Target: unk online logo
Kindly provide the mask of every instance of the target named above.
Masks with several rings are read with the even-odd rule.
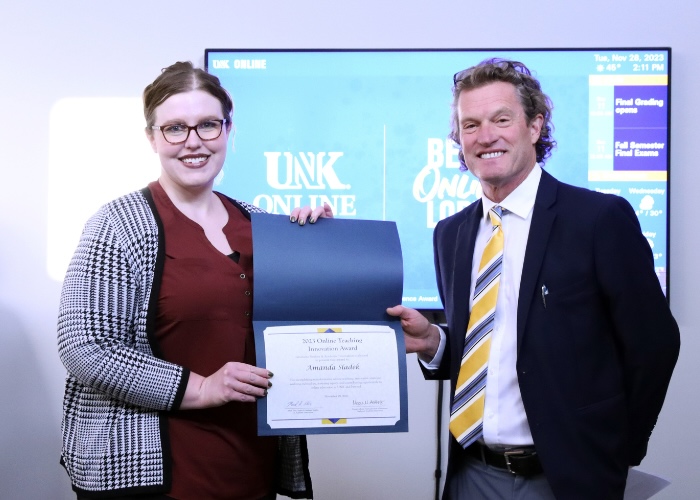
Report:
[[[334,169],[334,164],[344,153],[338,152],[300,153],[296,156],[288,152],[265,152],[266,162],[267,181],[269,186],[275,189],[323,189],[346,190],[352,187],[341,182]]]
[[[212,62],[213,68],[218,69],[230,69],[229,62],[229,60],[214,59]]]

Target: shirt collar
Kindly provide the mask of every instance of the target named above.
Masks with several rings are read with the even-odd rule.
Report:
[[[523,182],[499,204],[492,201],[485,196],[482,196],[483,214],[484,218],[488,217],[488,213],[493,206],[499,205],[510,213],[512,213],[524,219],[527,218],[533,209],[542,171],[540,166],[537,163]]]

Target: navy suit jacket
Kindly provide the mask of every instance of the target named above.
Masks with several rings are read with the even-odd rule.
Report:
[[[680,346],[679,331],[655,273],[652,253],[633,209],[625,199],[563,184],[543,170],[535,202],[522,272],[517,315],[517,376],[532,437],[550,485],[557,498],[622,498],[629,465],[638,465],[646,453],[648,440],[660,412]],[[428,378],[450,379],[453,396],[469,317],[470,282],[476,232],[483,212],[480,200],[437,224],[434,234],[435,265],[440,295],[444,305],[448,327],[447,344],[440,368],[434,373],[425,372]],[[451,437],[450,453],[460,453],[459,445]],[[545,307],[542,297],[542,285],[548,288]],[[448,465],[447,482],[456,472]]]

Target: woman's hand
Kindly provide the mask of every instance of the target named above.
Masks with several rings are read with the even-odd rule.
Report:
[[[298,207],[293,209],[290,216],[290,220],[292,223],[296,222],[300,225],[303,226],[307,221],[312,224],[322,217],[327,218],[333,218],[333,214],[332,209],[328,203],[324,203],[323,207],[317,207],[312,210],[310,206]]]
[[[228,362],[215,373],[207,377],[191,372],[185,394],[180,409],[196,409],[220,406],[232,401],[241,402],[254,402],[258,399],[267,395],[267,391],[272,385],[269,379],[274,375],[265,369],[243,363]]]

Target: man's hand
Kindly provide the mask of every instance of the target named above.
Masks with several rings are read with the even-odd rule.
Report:
[[[409,308],[399,305],[387,309],[387,313],[392,316],[400,317],[405,340],[406,350],[407,353],[417,353],[422,360],[429,362],[436,355],[440,340],[440,334],[438,328],[430,323],[424,316],[414,309]]]

